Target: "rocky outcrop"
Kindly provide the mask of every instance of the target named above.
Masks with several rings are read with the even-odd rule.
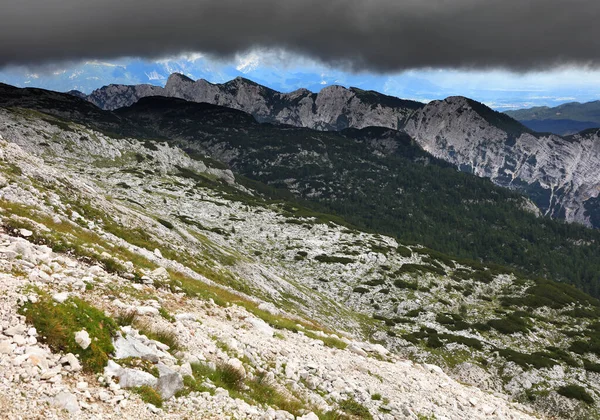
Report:
[[[600,146],[598,129],[565,138],[554,135],[544,135],[532,132],[507,116],[495,112],[481,104],[463,97],[451,97],[441,101],[433,101],[415,114],[404,128],[427,152],[454,164],[462,170],[490,179],[497,184],[522,191],[532,199],[545,215],[600,228],[597,199],[600,189]]]
[[[281,93],[242,78],[238,78],[223,84],[213,84],[201,79],[196,82],[180,74],[173,74],[169,78],[164,88],[147,85],[128,86],[118,85],[110,85],[96,90],[86,98],[91,102],[103,109],[112,110],[131,105],[146,96],[164,96],[224,106],[244,111],[252,115],[260,122],[280,123],[320,130],[341,130],[349,127],[362,128],[369,126],[379,126],[397,129],[402,127],[409,116],[423,105],[418,102],[403,100],[375,92],[352,88],[348,89],[340,86],[331,86],[323,89],[317,94],[302,88],[290,93]]]

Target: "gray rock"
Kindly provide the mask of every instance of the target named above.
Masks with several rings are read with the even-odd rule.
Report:
[[[182,375],[164,365],[160,364],[156,366],[159,370],[159,377],[156,388],[160,394],[163,399],[168,399],[172,397],[180,390],[184,387]]]
[[[357,345],[353,343],[346,348],[353,353],[366,357],[367,355],[367,353],[361,348]]]
[[[84,350],[88,348],[91,343],[91,339],[87,331],[86,330],[82,330],[75,333],[75,342]]]
[[[244,367],[242,362],[238,359],[237,358],[233,358],[228,360],[227,365],[232,368],[239,372],[240,376],[243,378],[247,377],[246,376],[246,371]]]
[[[63,303],[69,298],[69,294],[68,292],[64,292],[62,293],[57,293],[52,296],[53,300],[58,303]]]
[[[0,354],[10,354],[13,352],[13,348],[11,343],[10,342],[5,340],[5,341],[0,342]]]
[[[9,336],[21,335],[25,333],[26,329],[25,325],[19,324],[8,328],[3,331],[4,335]]]
[[[71,414],[76,414],[80,412],[80,407],[77,399],[75,395],[69,392],[62,392],[56,395],[52,401],[54,405],[66,410]]]
[[[170,279],[170,276],[167,270],[163,267],[159,267],[150,273],[150,277],[153,279],[161,281],[166,281]]]
[[[125,368],[120,371],[118,378],[119,378],[119,385],[123,388],[134,388],[144,386],[156,387],[158,381],[156,377],[149,373],[142,371],[134,369]]]
[[[129,334],[125,337],[120,335],[114,340],[113,344],[115,349],[115,359],[123,359],[131,357],[135,357],[151,361],[155,363],[159,361],[159,353],[151,348]]]
[[[427,151],[458,166],[464,165],[469,166],[474,174],[491,179],[495,183],[502,186],[515,186],[521,183],[533,188],[537,197],[547,195],[544,203],[538,201],[539,207],[548,215],[592,226],[591,213],[584,207],[586,200],[597,197],[600,190],[600,155],[597,151],[599,136],[597,131],[577,134],[570,139],[551,134],[535,135],[527,132],[511,135],[492,124],[476,111],[471,101],[463,97],[450,97],[440,101],[432,101],[413,115],[404,130]],[[522,207],[535,209],[540,213],[531,202],[524,200]],[[512,168],[508,162],[521,162]]]
[[[63,364],[68,364],[71,371],[80,371],[82,368],[78,358],[74,355],[72,353],[68,353],[60,359],[60,363]]]

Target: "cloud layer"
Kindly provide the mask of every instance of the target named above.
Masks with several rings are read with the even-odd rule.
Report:
[[[567,64],[600,67],[600,2],[595,0],[219,0],[7,0],[0,15],[0,66],[15,64],[39,64],[64,60],[126,56],[157,57],[193,51],[201,51],[225,57],[257,47],[283,49],[308,56],[332,65],[358,70],[388,72],[427,67],[480,68],[504,68],[518,71],[537,70]]]

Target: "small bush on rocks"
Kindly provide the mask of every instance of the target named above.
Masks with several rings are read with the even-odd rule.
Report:
[[[101,372],[108,360],[108,355],[114,351],[112,339],[117,330],[117,323],[102,312],[88,303],[78,298],[70,298],[63,303],[57,304],[48,294],[41,294],[38,302],[34,304],[28,302],[21,308],[21,312],[26,318],[27,322],[33,325],[37,330],[42,342],[46,343],[55,352],[71,353],[78,355],[85,370],[93,372]],[[75,340],[75,333],[82,330],[86,330],[92,339],[91,344],[84,350]]]
[[[560,388],[557,391],[559,394],[568,398],[575,399],[585,402],[587,404],[594,404],[594,399],[586,390],[586,389],[581,386],[577,385],[568,385]]]

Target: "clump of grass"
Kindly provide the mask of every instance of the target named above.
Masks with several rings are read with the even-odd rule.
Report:
[[[375,401],[379,401],[382,400],[382,395],[379,393],[374,393],[376,394],[372,394],[371,399]]]
[[[584,387],[577,385],[568,385],[566,386],[560,387],[557,391],[559,394],[568,398],[575,399],[582,401],[590,405],[594,403],[594,398],[588,393]]]
[[[107,316],[100,310],[78,298],[71,298],[61,304],[56,304],[48,294],[41,294],[38,302],[34,304],[28,302],[21,308],[21,312],[26,318],[27,322],[33,325],[37,330],[41,341],[47,344],[55,352],[71,353],[78,355],[85,370],[89,372],[101,372],[108,360],[108,355],[115,351],[111,341],[118,328],[116,322]],[[83,329],[87,331],[92,339],[90,346],[84,350],[75,342],[75,333]]]
[[[319,336],[311,331],[305,331],[305,335],[310,338],[323,341],[323,342],[327,347],[340,349],[342,350],[347,347],[347,343],[335,337],[330,336],[324,337]]]
[[[143,323],[136,323],[135,326],[138,329],[139,333],[144,335],[150,339],[160,342],[168,346],[171,352],[175,352],[181,350],[181,346],[179,342],[178,338],[175,332],[171,330],[162,329],[154,326],[147,322]]]
[[[246,380],[241,372],[230,366],[223,363],[217,364],[216,369],[212,370],[209,366],[205,364],[198,363],[192,365],[193,377],[184,378],[184,384],[186,388],[183,393],[194,391],[201,392],[209,390],[203,384],[208,378],[215,386],[227,389],[232,397],[236,398],[240,398],[252,404],[261,404],[287,411],[295,415],[301,415],[302,409],[306,408],[307,404],[301,400],[293,396],[282,392],[266,380],[263,376],[259,376],[251,380]]]
[[[218,306],[226,306],[229,304],[235,304],[245,308],[249,312],[261,319],[276,329],[285,329],[294,332],[298,332],[299,328],[315,329],[330,333],[334,332],[321,327],[316,323],[304,320],[296,319],[291,319],[281,315],[273,314],[267,311],[258,308],[258,304],[248,298],[232,292],[226,289],[216,286],[209,285],[191,278],[177,271],[169,270],[172,286],[176,286],[189,296],[207,300],[212,299]]]
[[[117,314],[114,319],[116,323],[120,326],[130,326],[134,324],[137,318],[137,314],[135,310],[130,310],[128,311],[123,311]]]
[[[144,402],[152,404],[157,407],[162,407],[163,402],[161,397],[159,393],[151,387],[146,385],[140,387],[132,388],[129,390],[139,395]]]
[[[368,409],[353,398],[349,398],[344,400],[339,403],[339,408],[346,413],[360,419],[372,420],[373,418],[371,414]]]
[[[278,409],[287,411],[297,416],[301,415],[301,410],[306,406],[304,402],[296,398],[284,394],[262,377],[259,377],[251,381],[247,381],[246,384],[249,388],[248,391],[248,395],[254,402],[278,408]]]
[[[159,314],[165,319],[170,322],[175,322],[175,318],[164,308],[162,306],[159,310]]]
[[[244,382],[244,377],[239,371],[224,363],[217,364],[216,369],[211,369],[209,365],[201,363],[192,364],[193,378],[197,385],[202,383],[204,380],[208,379],[216,386],[232,391],[240,391]]]

